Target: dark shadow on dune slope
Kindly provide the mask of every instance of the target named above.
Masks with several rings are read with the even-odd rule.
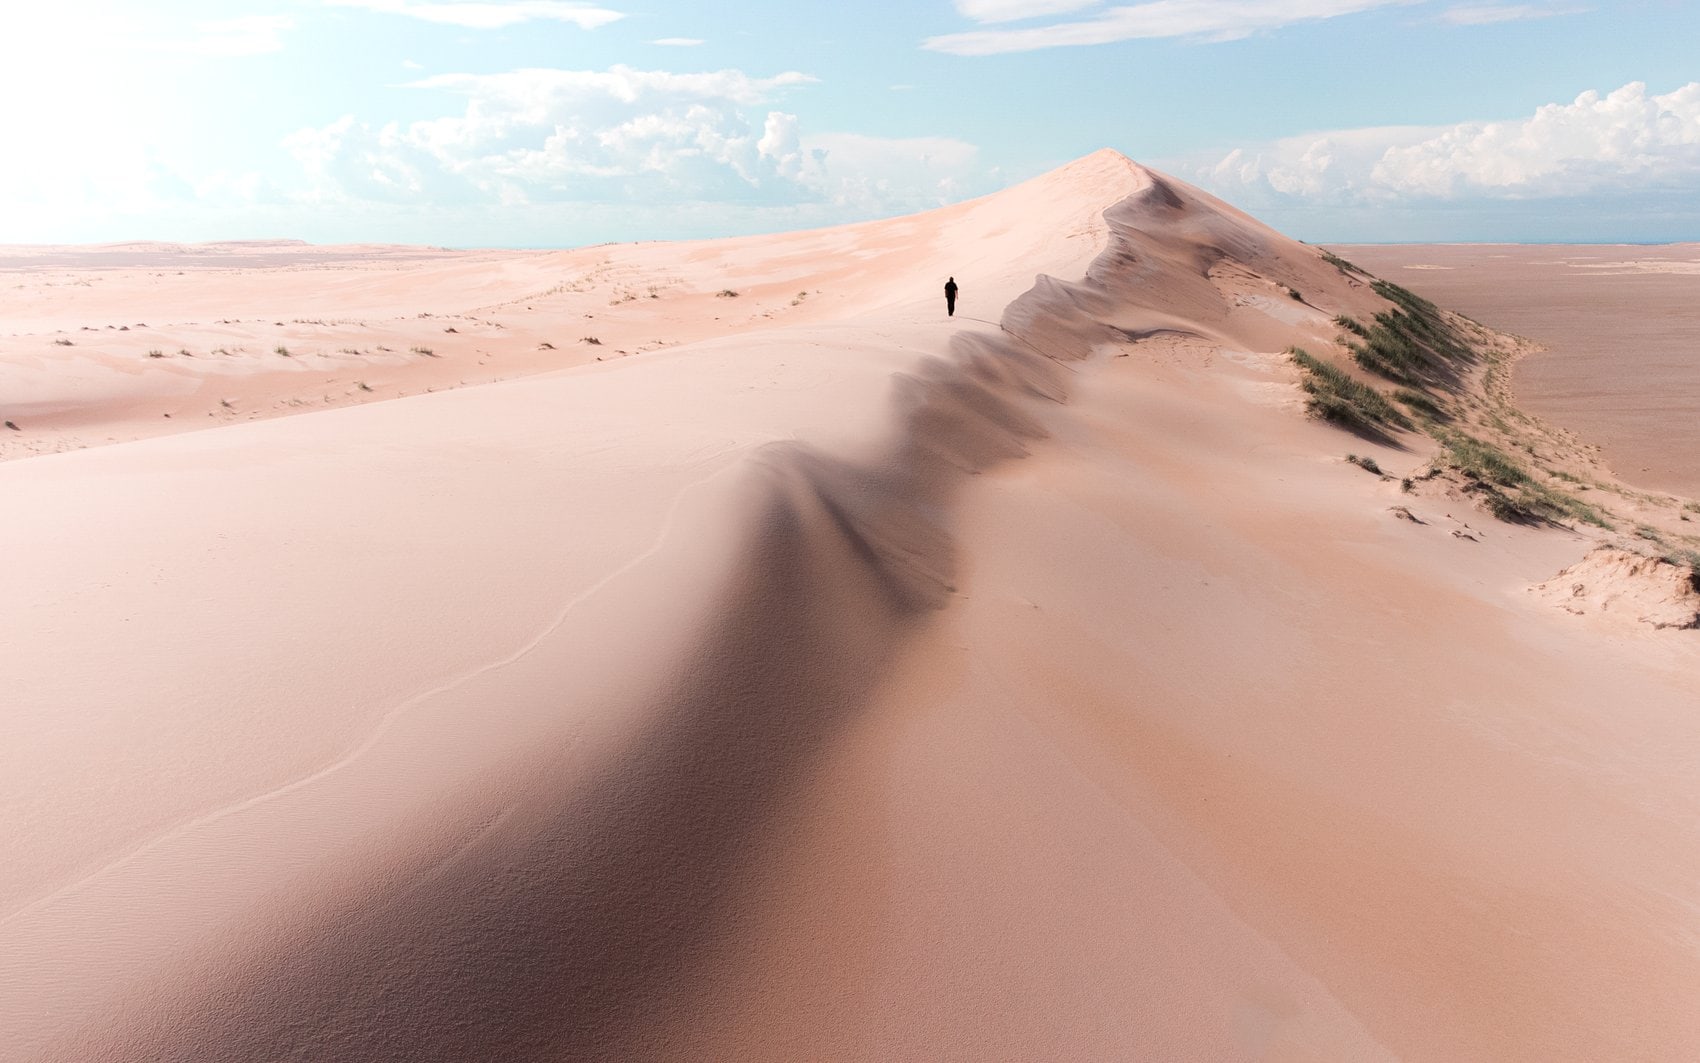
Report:
[[[740,570],[731,573],[712,629],[684,661],[655,663],[675,676],[654,705],[634,709],[652,724],[617,754],[586,765],[557,750],[506,772],[519,804],[444,867],[389,865],[360,885],[327,892],[310,918],[295,914],[286,932],[191,965],[180,981],[215,988],[191,993],[151,987],[99,1034],[78,1036],[57,1059],[224,1063],[301,1059],[371,1063],[634,1058],[692,990],[692,964],[720,933],[741,876],[762,854],[768,829],[833,733],[866,702],[908,632],[948,599],[955,578],[946,518],[952,494],[967,477],[1024,452],[1024,442],[1043,433],[1020,405],[1036,395],[1060,395],[1053,368],[1002,341],[961,337],[948,359],[933,360],[897,382],[895,442],[878,462],[858,466],[792,444],[769,447],[754,461],[757,499]]]
[[[552,749],[505,773],[518,805],[446,866],[387,866],[388,888],[328,888],[309,914],[280,913],[284,930],[191,962],[181,986],[150,986],[105,1023],[67,1043],[55,1059],[220,1063],[296,1060],[401,1063],[643,1058],[701,987],[698,963],[737,932],[728,920],[745,874],[763,858],[770,831],[836,731],[866,704],[909,633],[949,599],[956,575],[948,530],[951,499],[970,476],[1019,455],[1043,433],[1033,411],[1066,396],[1067,362],[1147,324],[1141,278],[1183,262],[1196,279],[1183,301],[1224,317],[1207,272],[1219,255],[1275,256],[1255,238],[1223,220],[1204,247],[1182,196],[1160,180],[1109,213],[1113,240],[1079,285],[1044,277],[1005,310],[1000,334],[959,333],[949,353],[898,379],[892,442],[878,460],[858,465],[799,447],[769,447],[756,461],[760,490],[738,571],[730,572],[714,625],[684,661],[655,662],[673,677],[654,704],[634,707],[649,728],[615,755],[585,763]]]

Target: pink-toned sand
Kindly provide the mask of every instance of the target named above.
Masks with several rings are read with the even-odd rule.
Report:
[[[1642,486],[1700,497],[1700,244],[1666,245],[1374,245],[1337,248],[1347,258],[1491,326],[1524,335],[1546,348],[1516,365],[1514,383],[1521,406],[1598,444],[1613,470]]]
[[[0,745],[0,1043],[18,1060],[377,1061],[640,1059],[1683,1060],[1700,1053],[1700,648],[1693,631],[1593,625],[1528,590],[1589,553],[1580,535],[1506,525],[1343,464],[1349,448],[1401,476],[1427,455],[1359,441],[1305,418],[1286,346],[1331,343],[1336,313],[1369,317],[1382,301],[1307,249],[1203,194],[1104,151],[1007,193],[911,218],[788,236],[546,254],[193,249],[180,267],[32,265],[2,311],[32,336],[74,339],[0,359],[37,387],[39,419],[6,413],[46,449],[136,439],[0,464],[6,742]],[[379,365],[392,392],[453,389],[381,403],[330,388]],[[279,417],[315,390],[351,407]],[[262,419],[215,426],[220,398]],[[947,273],[964,289],[955,320],[939,298]],[[146,357],[160,343],[193,345],[193,358]],[[224,328],[246,352],[204,355]]]

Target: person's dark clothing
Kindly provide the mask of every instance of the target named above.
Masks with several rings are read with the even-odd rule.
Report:
[[[955,305],[958,289],[958,287],[953,277],[948,279],[944,289],[947,306],[947,316],[954,316]]]

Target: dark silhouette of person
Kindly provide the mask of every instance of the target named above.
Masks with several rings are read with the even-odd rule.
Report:
[[[949,277],[945,285],[944,290],[947,307],[947,316],[954,316],[954,312],[957,294],[958,290],[958,286],[954,280],[954,277]]]

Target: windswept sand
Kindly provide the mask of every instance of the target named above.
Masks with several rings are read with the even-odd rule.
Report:
[[[233,248],[241,267],[188,263],[148,297],[152,257],[111,265],[109,296],[41,287],[24,332],[75,339],[5,363],[46,392],[75,363],[41,449],[84,448],[0,464],[11,593],[0,644],[13,701],[1,749],[0,1044],[24,1060],[1143,1059],[1684,1060],[1700,1052],[1700,648],[1695,631],[1590,623],[1532,591],[1595,546],[1578,531],[1499,524],[1436,481],[1400,492],[1433,446],[1416,436],[1370,444],[1305,418],[1286,346],[1333,350],[1336,313],[1367,319],[1385,304],[1358,278],[1206,195],[1103,151],[1012,191],[912,218],[782,237],[543,254]],[[295,416],[268,404],[352,372],[334,354],[287,372],[260,358],[270,318],[356,322],[298,326],[301,337],[391,337],[453,325],[439,357],[394,361],[396,390],[453,389]],[[216,372],[112,344],[81,363],[82,329],[131,318],[201,343],[234,326],[251,349]],[[159,374],[191,402],[255,403],[256,420],[153,437]],[[611,360],[526,354],[592,314]],[[458,387],[479,353],[503,382]],[[944,275],[964,286],[956,320],[941,313]],[[1392,481],[1342,462],[1372,454]]]

